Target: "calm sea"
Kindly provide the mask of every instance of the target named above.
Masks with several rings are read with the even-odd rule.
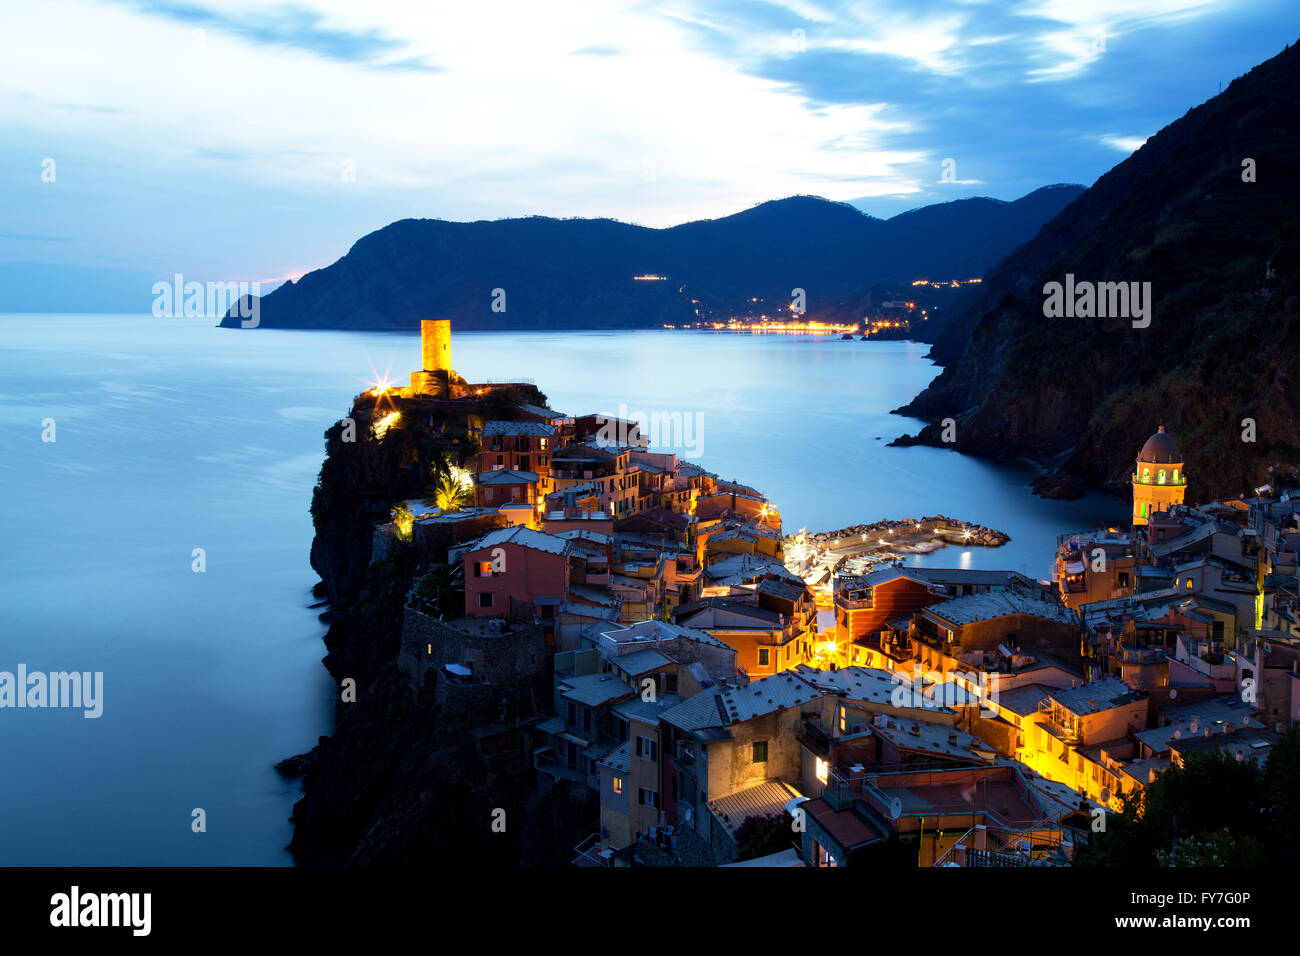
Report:
[[[379,374],[403,381],[420,357],[416,335],[219,330],[210,321],[143,317],[3,315],[0,326],[0,671],[99,671],[104,673],[103,715],[89,720],[78,710],[0,710],[0,865],[287,864],[288,816],[299,789],[271,769],[278,759],[310,748],[332,725],[332,685],[320,662],[322,628],[311,605],[309,496],[323,455],[322,433]],[[779,505],[787,529],[823,530],[871,520],[943,513],[1005,530],[1013,541],[998,550],[948,548],[917,560],[932,565],[1011,568],[1046,577],[1056,534],[1124,520],[1126,503],[1102,495],[1064,504],[1031,497],[1028,470],[994,465],[933,448],[886,449],[885,442],[914,424],[887,413],[918,392],[937,372],[920,344],[665,331],[543,334],[465,333],[453,337],[453,366],[472,381],[534,379],[557,410],[629,415],[660,424],[659,438],[714,472],[754,484]],[[195,809],[206,815],[206,833],[192,832]],[[194,549],[203,549],[206,571],[194,573]]]

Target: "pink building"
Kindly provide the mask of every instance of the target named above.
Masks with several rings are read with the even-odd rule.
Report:
[[[466,615],[471,616],[516,616],[526,613],[529,605],[536,607],[558,606],[565,599],[570,583],[571,541],[520,526],[491,531],[462,554],[465,583]]]

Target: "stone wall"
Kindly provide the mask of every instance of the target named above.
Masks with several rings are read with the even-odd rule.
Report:
[[[399,667],[418,680],[431,668],[439,669],[439,684],[448,683],[440,669],[446,664],[458,664],[471,668],[471,683],[498,685],[498,697],[506,696],[544,701],[549,697],[548,675],[550,662],[541,627],[537,625],[509,624],[498,634],[485,627],[483,622],[440,621],[433,616],[409,606],[404,611],[402,643],[398,658]]]

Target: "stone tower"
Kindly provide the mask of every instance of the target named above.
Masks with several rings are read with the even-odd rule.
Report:
[[[1133,526],[1146,525],[1151,515],[1157,512],[1168,511],[1171,505],[1183,503],[1186,489],[1186,477],[1182,455],[1175,441],[1162,424],[1156,433],[1149,438],[1138,454],[1132,479],[1133,497]]]
[[[427,319],[421,321],[421,331],[423,370],[429,372],[440,370],[451,370],[451,322],[446,319]]]
[[[441,370],[451,373],[451,322],[446,319],[421,319],[421,341],[422,369],[411,373],[411,388],[416,393],[430,393],[435,391],[436,385],[434,373]]]

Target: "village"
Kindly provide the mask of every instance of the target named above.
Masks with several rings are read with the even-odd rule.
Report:
[[[509,386],[467,383],[450,369],[450,323],[422,323],[423,365],[407,387],[375,386],[371,436],[380,443],[394,422],[432,407],[466,409],[460,424],[479,450],[472,467],[449,466],[430,497],[390,502],[392,520],[375,527],[371,561],[411,548],[424,571],[406,598],[399,665],[416,685],[433,685],[440,708],[467,716],[479,758],[491,768],[590,796],[600,806],[589,836],[573,848],[574,865],[867,866],[889,858],[915,866],[1063,866],[1129,795],[1196,752],[1223,747],[1239,760],[1261,761],[1300,713],[1300,632],[1297,617],[1298,483],[1277,482],[1239,499],[1189,506],[1183,454],[1162,424],[1134,457],[1132,526],[1065,533],[1059,540],[1050,582],[1012,571],[906,567],[896,560],[849,563],[866,545],[912,534],[996,545],[1001,534],[939,516],[849,529],[856,536],[783,536],[779,508],[754,487],[651,448],[635,422],[497,402],[490,418],[473,399]]]

